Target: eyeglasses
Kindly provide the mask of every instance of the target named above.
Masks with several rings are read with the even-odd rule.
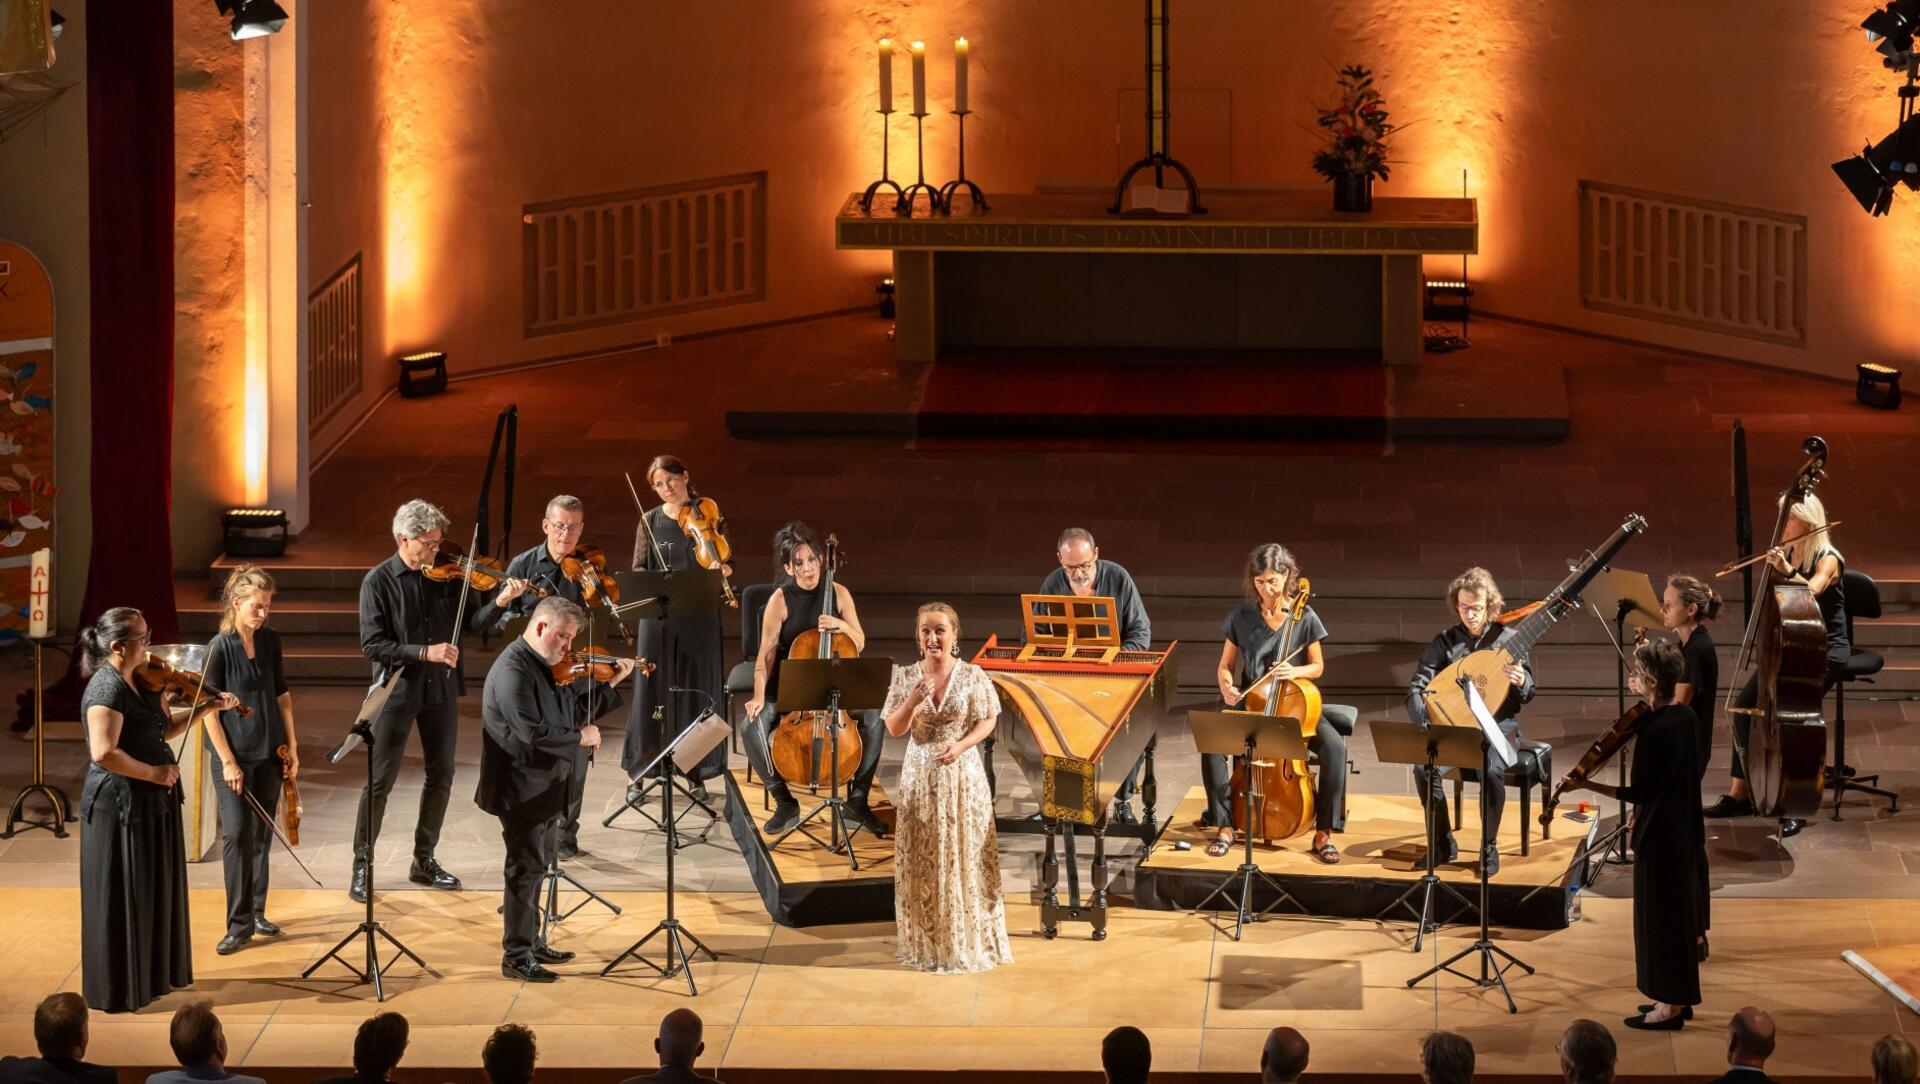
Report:
[[[1093,573],[1097,568],[1097,559],[1077,564],[1067,564],[1063,566],[1068,573]]]
[[[583,528],[583,523],[567,523],[547,521],[549,526],[557,533],[567,535],[580,533]]]
[[[419,537],[415,537],[408,540],[422,546],[436,549],[443,544],[444,539],[440,537],[433,538]]]
[[[1457,607],[1458,612],[1464,616],[1477,616],[1485,614],[1488,609],[1487,605],[1483,604],[1478,605],[1462,606]]]

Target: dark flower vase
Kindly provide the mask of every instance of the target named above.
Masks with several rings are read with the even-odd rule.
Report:
[[[1372,177],[1365,173],[1347,173],[1334,178],[1334,210],[1341,212],[1370,212],[1372,207]]]

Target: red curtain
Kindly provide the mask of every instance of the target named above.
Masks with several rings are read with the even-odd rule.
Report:
[[[111,606],[134,606],[145,612],[155,644],[179,641],[170,538],[171,433],[173,397],[174,299],[174,202],[173,19],[171,0],[92,0],[87,9],[87,89],[90,199],[91,407],[91,495],[92,549],[80,621],[89,623]]]

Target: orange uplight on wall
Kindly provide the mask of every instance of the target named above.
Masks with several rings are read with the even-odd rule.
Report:
[[[247,355],[242,402],[242,452],[241,459],[245,500],[250,506],[264,503],[268,497],[268,436],[270,415],[265,355],[263,350],[250,350]]]

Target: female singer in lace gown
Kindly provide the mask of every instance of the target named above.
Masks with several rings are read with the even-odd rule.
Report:
[[[979,972],[1012,960],[1006,928],[992,799],[983,759],[976,746],[992,734],[998,713],[998,700],[987,673],[957,657],[958,613],[942,602],[920,606],[915,625],[923,658],[911,667],[896,667],[883,712],[890,735],[910,735],[896,796],[896,912],[899,960],[915,969],[946,973]]]

